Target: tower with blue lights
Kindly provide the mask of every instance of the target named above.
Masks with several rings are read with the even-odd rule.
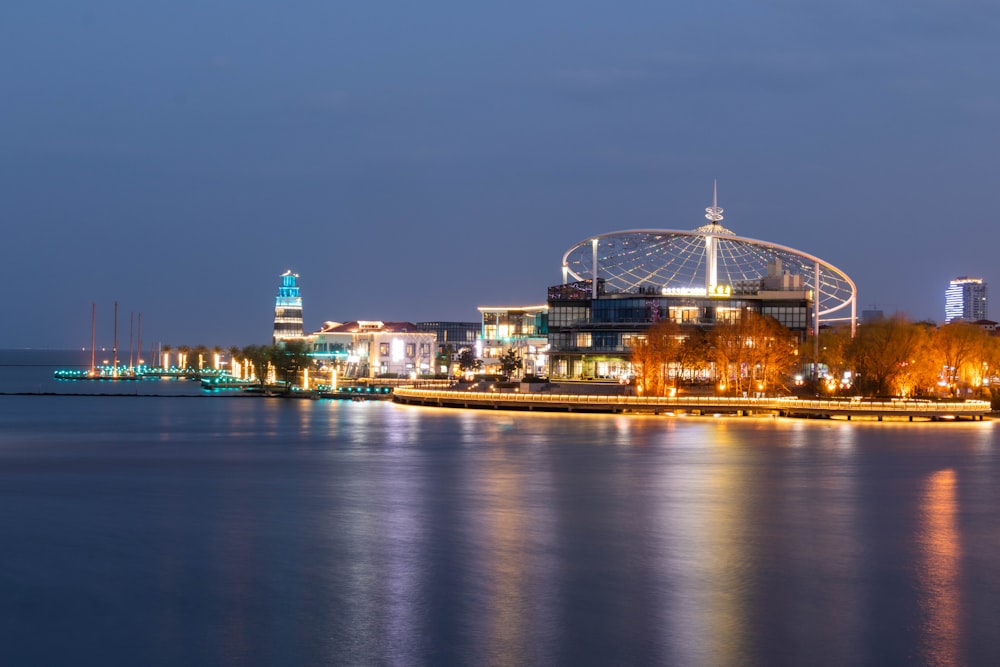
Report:
[[[273,342],[300,339],[304,337],[302,313],[302,300],[297,282],[299,276],[289,270],[281,275],[281,282],[275,302],[275,310],[273,336]]]

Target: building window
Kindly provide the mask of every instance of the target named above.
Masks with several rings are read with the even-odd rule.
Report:
[[[591,333],[587,332],[576,333],[576,347],[581,348],[588,348],[592,346],[592,337]]]
[[[412,343],[410,343],[406,345],[406,356],[411,358],[414,356],[415,352],[415,345]]]
[[[387,356],[389,353],[389,343],[380,343],[379,350],[381,356]]]

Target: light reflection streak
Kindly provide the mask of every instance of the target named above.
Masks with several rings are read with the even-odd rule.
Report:
[[[535,424],[537,420],[509,419],[483,415],[478,424],[469,430],[478,432],[474,439],[500,447],[493,458],[469,457],[462,471],[462,497],[467,499],[461,515],[465,524],[464,531],[471,536],[470,549],[474,556],[476,614],[470,620],[473,626],[471,652],[466,658],[470,664],[545,664],[552,661],[553,641],[539,634],[555,628],[556,573],[553,552],[550,542],[557,533],[551,492],[553,485],[545,448],[530,451],[530,434],[521,432],[523,423]]]
[[[663,645],[671,648],[667,664],[690,665],[738,664],[749,648],[746,622],[748,545],[746,509],[744,505],[745,483],[734,465],[724,463],[725,458],[708,450],[733,445],[732,435],[717,422],[686,432],[699,445],[694,447],[681,446],[674,449],[679,458],[665,473],[659,495],[663,500],[660,519],[661,553],[665,554],[664,570],[667,574],[664,599],[665,616]],[[711,429],[711,437],[707,437],[704,428]]]
[[[920,539],[922,562],[920,581],[924,618],[922,632],[921,651],[927,665],[956,665],[961,663],[961,602],[959,592],[959,577],[961,550],[957,522],[956,475],[954,469],[943,469],[932,474],[927,481],[921,504],[922,529]]]

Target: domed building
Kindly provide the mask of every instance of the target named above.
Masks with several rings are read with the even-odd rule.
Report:
[[[548,289],[548,333],[551,378],[612,378],[627,374],[630,342],[653,323],[669,318],[684,328],[709,328],[719,323],[736,321],[748,309],[773,318],[803,338],[821,324],[836,321],[850,321],[853,330],[856,320],[857,291],[851,278],[831,264],[800,250],[741,236],[721,225],[723,209],[718,206],[716,189],[711,206],[705,209],[708,222],[694,230],[646,229],[619,231],[599,235],[572,245],[562,260],[563,284]]]

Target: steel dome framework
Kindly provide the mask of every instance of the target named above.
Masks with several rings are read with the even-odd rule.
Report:
[[[803,286],[814,293],[814,322],[821,323],[848,319],[855,330],[857,293],[855,283],[842,271],[825,261],[806,253],[773,243],[738,236],[720,224],[722,210],[714,204],[707,210],[710,223],[692,231],[657,229],[626,230],[602,234],[577,243],[565,253],[562,263],[563,281],[603,279],[605,291],[629,293],[651,288],[663,293],[711,293],[719,286],[735,286],[748,281],[756,281],[768,275],[768,265],[778,258],[784,271],[801,276]],[[596,280],[592,285],[596,296],[597,286]]]

